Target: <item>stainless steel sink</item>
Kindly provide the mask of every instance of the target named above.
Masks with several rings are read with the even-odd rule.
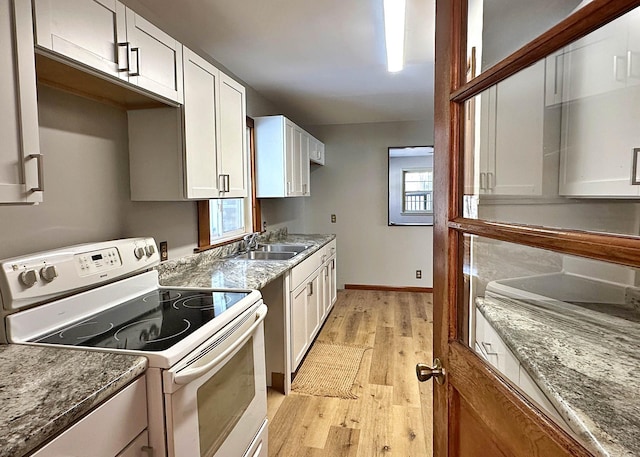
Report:
[[[293,257],[299,253],[297,252],[272,252],[268,251],[254,250],[235,256],[239,259],[260,260],[287,260]]]
[[[260,251],[271,252],[291,252],[298,253],[303,251],[309,248],[309,245],[299,245],[277,244],[259,244],[256,250]]]

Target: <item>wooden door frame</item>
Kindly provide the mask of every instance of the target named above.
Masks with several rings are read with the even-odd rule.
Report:
[[[460,341],[462,333],[457,324],[459,310],[463,310],[464,280],[462,273],[463,234],[476,235],[621,264],[640,267],[640,241],[638,237],[596,234],[577,230],[561,230],[515,224],[509,224],[467,219],[462,214],[463,175],[462,112],[464,102],[486,89],[640,5],[639,0],[595,0],[567,18],[514,53],[468,82],[464,81],[466,65],[466,0],[437,0],[436,5],[436,39],[434,143],[435,196],[434,213],[434,356],[439,357],[448,373],[445,386],[434,385],[434,455],[441,457],[455,457],[455,440],[460,432],[456,426],[458,416],[449,417],[449,407],[454,408],[462,399],[471,405],[478,419],[495,433],[497,442],[508,441],[510,453],[519,456],[534,455],[528,443],[535,442],[538,455],[562,455],[591,456],[586,449],[542,414],[539,409],[521,395],[495,370],[475,355],[468,345]]]

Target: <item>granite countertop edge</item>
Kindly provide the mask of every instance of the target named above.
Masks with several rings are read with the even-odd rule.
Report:
[[[493,319],[487,308],[492,303],[496,303],[491,299],[488,304],[486,298],[478,300],[478,308],[504,341],[539,387],[547,398],[555,407],[574,433],[585,443],[590,443],[591,451],[603,456],[617,455],[626,457],[636,455],[630,450],[625,448],[622,444],[611,439],[610,435],[593,422],[587,411],[574,409],[561,393],[548,379],[541,364],[536,363],[535,359],[528,354],[526,348],[522,348],[517,337],[519,330],[513,326],[506,327],[503,323]]]
[[[289,234],[284,237],[264,242],[266,244],[272,243],[285,244],[300,244],[311,245],[308,249],[287,260],[250,260],[233,257],[237,252],[232,252],[228,257],[215,257],[207,256],[206,252],[163,263],[158,267],[160,283],[164,286],[181,287],[254,289],[261,289],[280,276],[304,261],[330,242],[336,239],[336,234]]]
[[[149,361],[144,357],[65,348],[53,348],[37,346],[9,344],[0,346],[0,457],[20,457],[33,452],[64,431],[96,407],[136,379],[146,371]]]

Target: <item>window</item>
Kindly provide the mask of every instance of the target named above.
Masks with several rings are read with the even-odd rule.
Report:
[[[426,169],[407,170],[403,170],[403,212],[417,214],[433,214],[433,170],[424,168]]]
[[[209,213],[210,239],[212,242],[218,239],[225,238],[236,235],[240,235],[245,233],[245,199],[239,198],[233,199],[217,199],[209,200]]]

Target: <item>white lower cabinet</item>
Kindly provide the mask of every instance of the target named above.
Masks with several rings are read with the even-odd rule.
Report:
[[[0,102],[3,112],[0,133],[2,140],[2,148],[0,152],[0,204],[27,204],[43,202],[43,157],[40,152],[36,92],[36,82],[35,63],[33,51],[33,33],[30,3],[20,0],[12,0],[0,2],[0,64],[4,69],[0,77]]]
[[[307,284],[302,284],[290,293],[291,325],[291,347],[292,369],[295,370],[306,353],[308,341],[306,328],[307,296]]]
[[[571,433],[571,429],[535,382],[520,363],[519,360],[507,346],[497,332],[480,311],[476,309],[476,332],[475,351],[518,387],[561,426]]]
[[[333,240],[294,268],[289,272],[290,284],[289,300],[291,329],[291,369],[295,372],[314,340],[327,317],[336,297],[336,241]]]
[[[93,457],[147,457],[153,454],[148,447],[147,424],[147,407],[146,384],[145,376],[143,376],[124,388],[32,455],[34,457],[89,455]]]

